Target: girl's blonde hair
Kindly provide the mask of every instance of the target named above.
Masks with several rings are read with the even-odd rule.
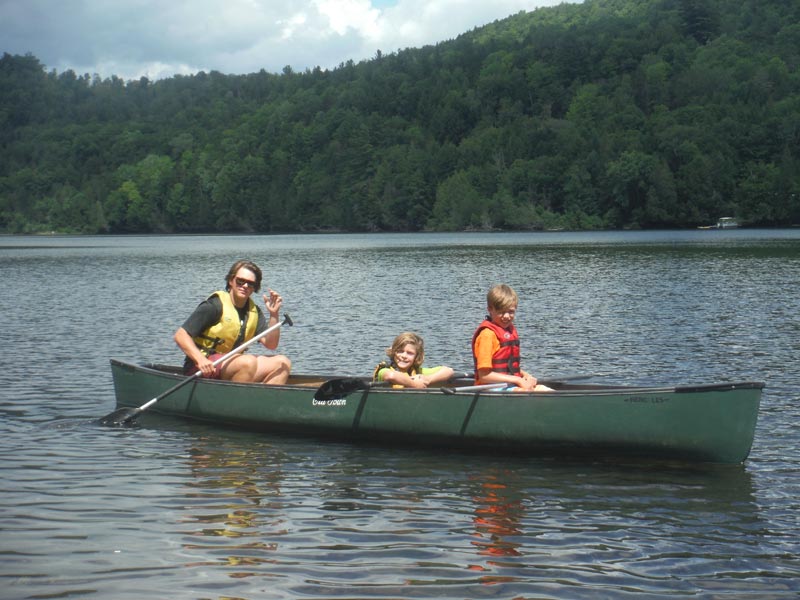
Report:
[[[414,345],[417,351],[413,365],[414,368],[420,368],[424,360],[424,343],[422,338],[418,334],[411,332],[403,332],[395,338],[390,348],[386,349],[386,354],[393,363],[395,355],[399,352],[408,344]]]

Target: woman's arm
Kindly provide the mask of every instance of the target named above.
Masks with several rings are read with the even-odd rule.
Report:
[[[211,375],[214,371],[214,367],[211,361],[201,352],[188,332],[182,326],[174,333],[174,340],[179,347],[193,363],[194,362],[200,372],[204,375]]]
[[[282,298],[278,293],[272,290],[268,290],[269,295],[264,294],[263,297],[267,311],[266,319],[268,328],[279,322],[279,314],[282,303]],[[280,328],[277,328],[266,336],[260,339],[260,343],[270,350],[276,350],[279,344],[280,338]]]

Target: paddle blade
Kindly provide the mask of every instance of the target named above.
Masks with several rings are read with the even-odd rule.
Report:
[[[142,411],[140,408],[126,408],[128,407],[118,409],[113,412],[98,420],[99,424],[107,426],[116,426],[120,427],[130,425]]]
[[[368,382],[362,379],[354,378],[343,378],[341,379],[332,379],[325,382],[318,388],[314,396],[314,400],[321,401],[325,401],[345,396],[356,391],[365,390],[370,387]]]

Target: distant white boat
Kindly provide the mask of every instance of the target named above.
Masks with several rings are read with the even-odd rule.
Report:
[[[698,229],[703,229],[707,230],[712,229],[734,229],[740,226],[738,222],[735,218],[731,217],[721,217],[715,225],[699,226]]]
[[[738,228],[739,224],[734,217],[722,217],[717,221],[716,228],[719,229],[731,229]]]

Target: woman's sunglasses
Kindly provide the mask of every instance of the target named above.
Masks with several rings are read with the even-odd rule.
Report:
[[[249,287],[255,291],[257,285],[256,282],[238,277],[235,277],[235,284],[239,287]]]

